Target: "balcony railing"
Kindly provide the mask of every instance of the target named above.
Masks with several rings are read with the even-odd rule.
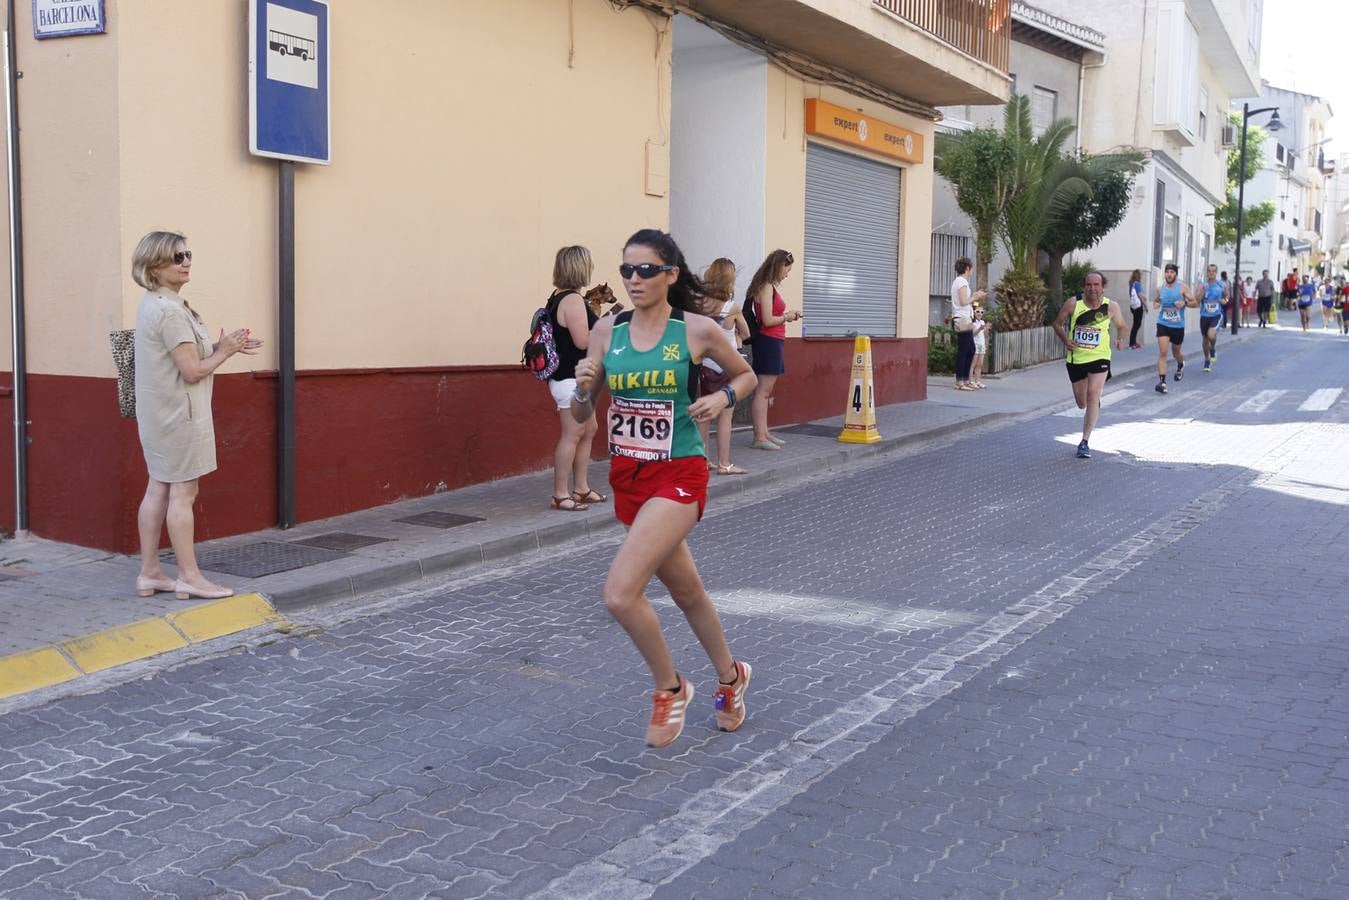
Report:
[[[1008,72],[1011,29],[1011,0],[874,0],[876,5],[924,30],[961,51],[1004,72]]]

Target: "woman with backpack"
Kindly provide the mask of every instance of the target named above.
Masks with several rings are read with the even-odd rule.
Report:
[[[593,264],[590,251],[583,246],[566,246],[557,251],[553,273],[554,291],[544,306],[553,324],[552,334],[559,365],[548,378],[548,385],[559,416],[562,431],[554,453],[554,481],[550,505],[551,509],[570,512],[585,511],[591,504],[604,502],[608,497],[590,488],[588,480],[588,463],[597,425],[593,410],[587,418],[578,421],[571,413],[572,397],[576,387],[575,369],[578,362],[585,357],[590,341],[591,329],[597,319],[579,292],[589,283],[593,273]]]
[[[629,530],[611,565],[604,589],[605,605],[642,654],[654,680],[653,708],[646,734],[647,745],[663,748],[681,734],[694,687],[675,668],[657,616],[644,592],[653,575],[661,580],[690,625],[716,670],[715,717],[721,731],[736,731],[745,718],[744,694],[751,677],[751,666],[732,657],[716,610],[702,583],[686,540],[705,508],[709,472],[698,424],[715,418],[755,387],[756,378],[713,320],[696,313],[706,290],[670,235],[652,228],[636,232],[625,245],[620,272],[633,310],[600,320],[593,331],[587,357],[576,366],[577,387],[570,410],[578,422],[594,414],[595,395],[607,385],[611,396],[607,425],[616,516]],[[697,398],[697,366],[706,359],[714,360],[730,380],[720,391]]]
[[[752,399],[751,412],[753,427],[752,448],[773,451],[781,449],[786,442],[770,433],[768,425],[768,411],[773,402],[776,381],[785,371],[784,347],[786,335],[785,324],[802,318],[800,310],[789,310],[777,288],[789,274],[794,263],[793,254],[778,248],[769,254],[751,280],[744,304],[744,315],[750,324],[753,372],[758,378],[758,386]]]

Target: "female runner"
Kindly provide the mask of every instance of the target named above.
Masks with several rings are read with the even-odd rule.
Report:
[[[647,228],[634,234],[625,245],[620,273],[633,310],[596,323],[586,357],[576,367],[577,386],[571,409],[578,422],[591,415],[597,390],[607,385],[612,398],[607,420],[615,514],[629,529],[609,571],[604,590],[606,608],[627,632],[650,669],[656,690],[645,742],[654,748],[669,745],[682,731],[693,687],[675,668],[655,610],[643,592],[654,574],[667,588],[715,667],[718,678],[715,700],[717,727],[734,732],[745,719],[744,694],[751,677],[751,666],[732,657],[718,614],[700,579],[685,538],[705,510],[708,475],[705,450],[696,423],[710,420],[755,388],[757,379],[711,319],[695,313],[706,290],[669,234]],[[731,379],[726,389],[697,399],[697,367],[703,358],[713,359]]]

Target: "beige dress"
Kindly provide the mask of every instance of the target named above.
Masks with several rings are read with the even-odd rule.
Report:
[[[182,343],[194,343],[201,358],[209,356],[214,349],[205,324],[181,297],[165,287],[145,294],[138,306],[135,333],[135,375],[136,413],[140,438],[150,477],[164,484],[189,481],[216,470],[216,449],[211,406],[213,374],[191,385],[183,378],[170,352]]]

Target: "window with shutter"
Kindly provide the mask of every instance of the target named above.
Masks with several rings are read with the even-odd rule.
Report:
[[[1057,117],[1057,92],[1036,85],[1033,90],[1031,106],[1031,112],[1033,132],[1037,136],[1042,135]]]

